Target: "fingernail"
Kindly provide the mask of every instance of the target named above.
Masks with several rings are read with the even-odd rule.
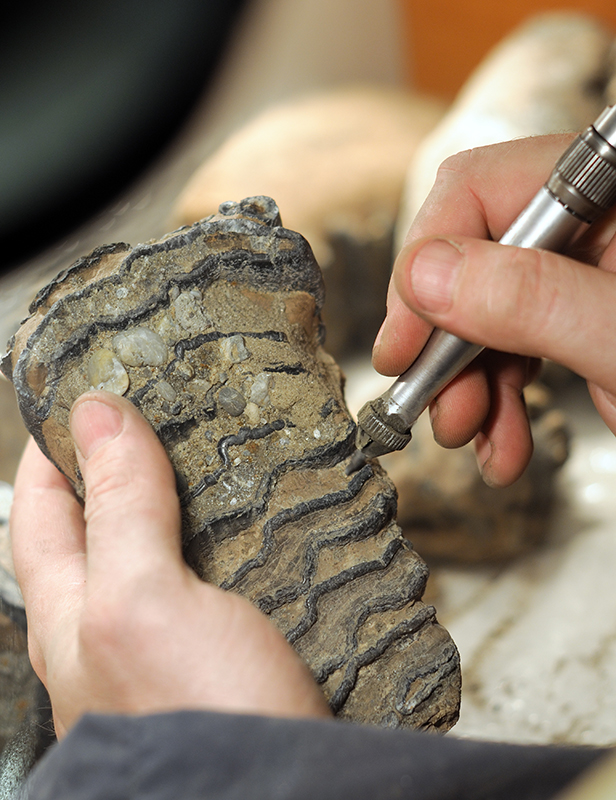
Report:
[[[452,243],[446,240],[436,239],[428,242],[417,251],[411,265],[411,285],[416,298],[420,306],[428,312],[445,312],[451,307],[456,276],[463,259],[461,251]]]
[[[477,433],[475,440],[475,449],[477,462],[482,476],[485,482],[490,486],[492,482],[489,472],[489,465],[488,463],[492,454],[492,445],[490,439],[481,431]]]
[[[380,346],[381,341],[386,323],[386,320],[384,320],[380,327],[375,339],[373,346],[373,354],[377,353]]]
[[[73,408],[70,418],[70,430],[77,449],[84,459],[88,459],[104,444],[117,436],[122,429],[123,419],[121,412],[116,408],[99,400],[89,399],[77,403]]]

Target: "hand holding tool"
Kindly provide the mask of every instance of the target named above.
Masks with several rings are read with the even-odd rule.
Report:
[[[500,244],[546,249],[561,252],[593,222],[616,202],[616,106],[608,106],[591,126],[573,141],[559,160],[546,183],[500,239]],[[421,413],[448,383],[462,371],[484,348],[439,329],[434,329],[418,358],[393,384],[386,392],[363,406],[359,413],[356,440],[357,451],[349,463],[347,475],[362,467],[367,459],[405,448],[411,439],[411,428]]]

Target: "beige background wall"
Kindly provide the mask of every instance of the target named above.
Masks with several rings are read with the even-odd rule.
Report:
[[[212,125],[236,126],[264,106],[299,93],[349,83],[372,82],[399,84],[406,80],[407,66],[401,8],[397,0],[254,0],[236,34],[209,105]]]

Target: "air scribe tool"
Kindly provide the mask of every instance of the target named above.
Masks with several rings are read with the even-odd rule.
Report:
[[[558,161],[547,182],[501,238],[499,243],[521,247],[562,251],[584,230],[616,202],[616,105],[607,107],[590,127],[574,140]],[[435,328],[417,359],[393,384],[386,392],[363,406],[359,413],[356,440],[357,450],[346,469],[349,476],[363,465],[367,458],[377,457],[405,447],[411,439],[411,428],[419,416],[444,387],[468,365],[484,348],[441,330]]]

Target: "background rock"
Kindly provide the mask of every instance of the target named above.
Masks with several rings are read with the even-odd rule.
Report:
[[[553,407],[544,389],[534,383],[525,391],[534,441],[534,450],[529,466],[515,483],[505,488],[492,488],[485,484],[478,470],[473,445],[469,444],[453,451],[443,449],[435,443],[427,414],[423,415],[413,430],[413,441],[405,450],[382,457],[381,462],[399,491],[398,521],[406,535],[431,564],[443,560],[462,564],[507,561],[530,551],[545,541],[557,496],[555,488],[556,473],[566,461],[569,449],[569,430],[564,414]]]
[[[386,292],[392,260],[392,237],[407,166],[420,141],[434,126],[444,112],[443,103],[411,92],[386,88],[357,87],[319,93],[267,109],[235,133],[201,166],[178,199],[172,224],[189,224],[215,212],[222,199],[264,194],[275,197],[288,227],[306,236],[324,273],[328,300],[324,315],[328,333],[328,349],[336,358],[370,347],[383,317]]]

